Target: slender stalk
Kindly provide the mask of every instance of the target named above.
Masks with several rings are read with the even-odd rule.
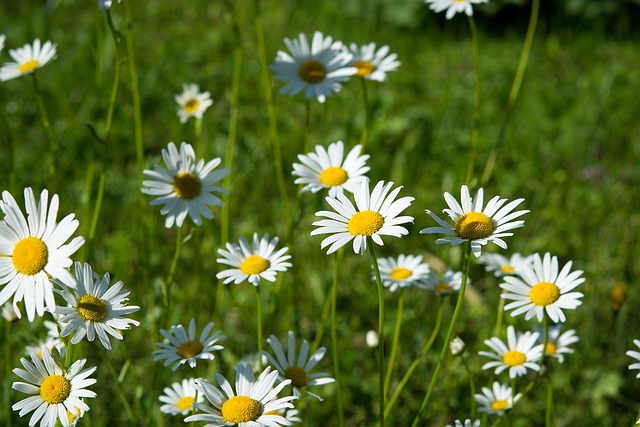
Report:
[[[176,242],[173,259],[163,288],[163,302],[165,307],[167,307],[167,311],[170,311],[171,297],[171,290],[173,283],[173,279],[177,265],[182,245],[182,231],[183,229],[181,225],[177,230],[176,237]]]
[[[476,80],[474,88],[474,101],[473,122],[473,126],[471,134],[470,147],[470,154],[467,172],[466,182],[471,182],[474,174],[475,163],[480,133],[480,105],[481,89],[480,85],[481,81],[481,76],[479,52],[478,33],[473,16],[469,16],[468,20],[472,38],[474,65]]]
[[[385,369],[384,346],[384,290],[377,259],[375,255],[374,243],[371,237],[367,235],[367,243],[371,257],[376,279],[378,298],[378,329],[379,343],[378,348],[379,370],[379,406],[380,404],[379,426],[384,427],[384,423],[385,415],[384,411],[385,407]]]
[[[389,357],[384,385],[384,395],[387,396],[389,388],[390,380],[392,375],[395,358],[397,351],[398,344],[402,320],[404,300],[403,295],[403,289],[399,288],[399,293],[395,324],[394,333],[392,340],[392,345]]]
[[[195,118],[194,121],[194,125],[195,147],[195,151],[199,153],[202,153],[201,142],[203,119],[201,118]]]
[[[504,311],[505,299],[501,297],[500,297],[498,305],[496,320],[496,324],[494,330],[494,336],[500,336],[502,333],[504,317]],[[503,289],[502,293],[506,292]]]
[[[553,386],[551,378],[548,377],[546,380],[547,396],[546,402],[545,419],[545,427],[550,427],[554,425],[553,418]]]
[[[345,427],[343,400],[341,384],[340,367],[339,368],[340,353],[338,348],[336,307],[337,303],[337,289],[340,254],[341,250],[335,253],[333,271],[333,277],[331,289],[331,317],[330,328],[332,347],[332,355],[335,379],[337,407],[340,427]]]
[[[11,357],[12,343],[11,336],[12,322],[8,321],[5,321],[4,351],[5,379],[12,377],[12,370],[13,362]],[[6,423],[7,427],[12,427],[12,412],[9,386],[10,382],[5,380],[4,383],[4,397],[3,399],[6,405]]]
[[[51,155],[51,162],[49,170],[50,178],[54,178],[56,170],[57,146],[57,140],[50,122],[46,107],[42,97],[41,91],[37,80],[36,73],[30,74],[38,108],[39,108],[43,125],[47,133],[50,145]]]
[[[261,372],[263,368],[262,359],[262,299],[259,286],[254,286],[256,292],[257,308],[256,307],[257,323],[258,355],[258,361],[259,369]]]
[[[469,383],[471,398],[470,400],[471,404],[471,419],[476,419],[476,402],[474,398],[476,393],[475,380],[473,372],[470,368],[465,356],[463,352],[460,356],[463,364],[467,373],[469,379]]]
[[[364,153],[367,140],[369,124],[370,122],[370,114],[368,98],[367,84],[365,78],[361,78],[362,96],[364,119],[363,127],[361,133],[360,143],[362,147],[362,152]]]

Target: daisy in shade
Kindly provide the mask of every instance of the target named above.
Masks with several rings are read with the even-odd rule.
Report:
[[[55,361],[48,349],[42,347],[42,360],[35,354],[30,354],[31,362],[22,357],[21,363],[25,369],[16,368],[12,371],[26,382],[14,382],[12,388],[20,392],[32,395],[12,405],[12,409],[19,412],[21,417],[30,412],[34,412],[29,421],[29,426],[33,426],[40,420],[40,427],[55,427],[58,420],[65,427],[70,425],[68,412],[79,414],[90,409],[82,399],[93,398],[97,395],[86,388],[96,383],[95,379],[89,377],[96,369],[95,367],[82,370],[87,360],[83,359],[74,362],[67,370],[63,370]]]
[[[473,16],[473,11],[472,4],[487,3],[489,0],[424,0],[430,5],[430,9],[438,13],[446,10],[446,18],[451,20],[456,13],[464,13],[468,16]]]
[[[292,423],[281,415],[284,410],[293,408],[291,401],[297,398],[291,395],[279,398],[276,396],[290,383],[289,379],[278,383],[278,371],[272,371],[268,366],[254,381],[254,373],[250,364],[245,365],[239,364],[236,370],[235,391],[229,382],[220,374],[215,375],[220,388],[200,378],[195,380],[195,388],[203,394],[212,407],[203,404],[195,403],[196,408],[204,412],[192,415],[184,419],[185,422],[198,421],[205,421],[207,426],[214,427],[222,427],[236,425],[240,427],[267,427],[288,426]]]
[[[350,65],[357,68],[356,76],[369,80],[381,82],[385,81],[387,77],[387,73],[393,71],[397,70],[401,63],[397,59],[397,54],[393,53],[389,54],[390,48],[385,45],[376,50],[376,43],[372,42],[368,44],[360,46],[354,43],[350,44],[348,50],[353,56]]]
[[[480,420],[475,420],[473,421],[469,419],[467,419],[463,421],[457,420],[455,420],[455,425],[447,424],[447,426],[445,427],[480,427]]]
[[[513,221],[514,219],[528,213],[528,210],[513,211],[524,199],[518,199],[506,204],[507,200],[496,196],[489,201],[484,208],[484,195],[483,188],[479,189],[475,197],[471,198],[467,185],[462,185],[461,190],[461,204],[447,191],[444,196],[449,208],[443,210],[452,220],[453,224],[448,223],[429,210],[425,210],[440,226],[425,228],[419,232],[425,234],[443,233],[451,236],[436,239],[436,244],[442,244],[449,243],[454,246],[469,241],[474,255],[479,258],[481,252],[481,247],[491,241],[503,249],[508,248],[502,238],[514,235],[506,231],[524,226],[524,220]]]
[[[288,337],[288,351],[286,354],[282,345],[278,338],[272,335],[266,340],[275,354],[275,358],[267,352],[262,352],[273,366],[277,369],[280,374],[281,379],[286,379],[290,380],[293,387],[294,397],[299,398],[301,394],[299,390],[303,389],[313,396],[322,401],[323,399],[307,390],[310,387],[332,383],[335,381],[324,373],[310,373],[324,356],[327,348],[321,347],[309,357],[309,353],[310,347],[307,341],[303,340],[296,361],[296,340],[293,332],[289,330]]]
[[[521,394],[516,394],[514,397],[512,388],[507,384],[501,384],[495,380],[491,389],[484,387],[482,389],[482,394],[475,394],[473,399],[481,405],[479,409],[480,412],[484,412],[490,414],[503,415],[507,410],[511,409],[516,402],[520,399]]]
[[[417,284],[417,287],[428,290],[440,296],[456,293],[460,290],[462,283],[462,273],[449,270],[445,271],[443,275],[433,270],[426,275],[422,281]],[[467,287],[471,283],[469,279],[467,279]]]
[[[192,378],[190,379],[183,379],[180,383],[176,382],[172,384],[171,388],[168,387],[164,388],[164,395],[159,397],[159,401],[164,403],[160,408],[161,412],[172,415],[187,415],[194,409],[194,402],[200,403],[204,402],[204,396],[198,393],[194,386],[196,381]]]
[[[329,145],[328,150],[317,144],[315,153],[302,154],[297,157],[303,164],[294,163],[292,175],[300,177],[295,180],[295,184],[305,184],[301,192],[310,191],[314,193],[326,188],[330,189],[328,195],[333,198],[345,191],[353,193],[355,185],[366,178],[364,174],[370,170],[366,163],[370,156],[360,154],[363,147],[359,144],[352,148],[345,158],[344,153],[344,144],[341,140]]]
[[[495,374],[498,375],[503,371],[508,369],[510,378],[514,378],[525,375],[528,369],[539,371],[540,367],[537,363],[542,356],[542,345],[535,345],[540,334],[528,331],[517,335],[513,326],[507,327],[507,344],[497,337],[493,337],[483,342],[495,352],[480,351],[479,355],[490,357],[493,361],[486,363],[482,366],[483,370],[495,368]]]
[[[105,349],[111,350],[109,335],[121,341],[124,337],[117,331],[130,329],[130,325],[139,326],[138,321],[122,317],[138,311],[140,307],[127,304],[129,291],[123,289],[123,282],[119,281],[109,288],[110,276],[107,272],[101,279],[98,274],[94,272],[88,263],[75,262],[75,275],[76,285],[72,291],[63,290],[59,292],[67,303],[67,307],[60,306],[56,307],[56,313],[62,316],[58,322],[63,326],[60,332],[61,337],[71,336],[71,344],[76,344],[86,337],[91,342],[97,337]]]
[[[170,343],[155,343],[161,348],[154,351],[154,361],[164,360],[164,367],[173,364],[172,368],[174,371],[182,364],[188,363],[191,368],[195,368],[197,359],[206,360],[213,360],[215,357],[213,352],[223,349],[224,347],[215,343],[224,338],[220,330],[210,335],[210,333],[215,326],[214,322],[209,322],[205,327],[198,338],[196,338],[196,327],[195,320],[193,317],[189,324],[188,333],[181,324],[172,326],[170,332],[161,328],[160,332]]]
[[[582,303],[579,299],[584,295],[579,292],[570,292],[585,281],[581,270],[571,271],[572,264],[570,260],[559,272],[558,258],[547,253],[542,257],[538,254],[533,255],[533,266],[523,266],[518,277],[512,276],[504,277],[505,282],[499,286],[506,291],[502,293],[501,297],[507,300],[515,300],[504,307],[505,311],[514,310],[510,315],[515,316],[525,313],[525,319],[528,320],[535,316],[542,322],[545,312],[554,323],[567,321],[562,309],[574,309]]]
[[[520,253],[515,253],[509,258],[501,254],[491,253],[485,253],[480,256],[478,260],[481,263],[485,265],[485,270],[488,272],[493,272],[496,278],[510,275],[517,275],[523,266],[532,266],[532,256],[523,257]]]
[[[549,327],[547,345],[545,355],[556,359],[562,364],[564,360],[564,354],[572,354],[575,352],[569,346],[579,341],[575,330],[571,329],[561,333],[562,328],[562,324],[556,324]],[[533,327],[539,334],[538,343],[543,344],[544,340],[544,329],[539,327]]]
[[[149,205],[162,205],[161,214],[166,215],[165,228],[171,228],[175,224],[180,228],[188,214],[197,226],[203,225],[201,216],[211,220],[214,216],[208,206],[223,206],[222,200],[213,194],[214,192],[228,194],[228,191],[216,185],[220,181],[230,172],[228,168],[214,169],[222,162],[219,157],[205,163],[202,159],[196,161],[195,152],[190,144],[182,142],[179,151],[173,142],[169,142],[167,149],[162,149],[162,156],[168,169],[156,165],[153,170],[144,170],[144,176],[149,179],[143,181],[142,193],[157,197]]]
[[[349,52],[344,51],[342,42],[334,41],[331,36],[324,37],[321,32],[315,31],[310,46],[305,34],[300,34],[298,39],[285,38],[284,42],[290,52],[278,51],[274,63],[269,66],[275,73],[275,79],[289,82],[279,91],[285,94],[294,95],[304,90],[305,96],[309,98],[315,98],[321,103],[325,102],[326,98],[341,89],[341,84],[357,73],[357,68],[348,65],[353,58]]]
[[[392,257],[384,258],[378,258],[378,264],[381,278],[384,286],[388,287],[392,293],[399,288],[408,287],[415,285],[423,281],[430,272],[430,268],[428,264],[423,262],[423,256],[417,256],[400,254],[397,259]],[[375,281],[375,274],[372,276]]]
[[[630,357],[639,361],[640,362],[640,351],[630,350],[626,352],[626,355]],[[629,370],[636,370],[640,369],[640,363],[634,363],[629,366]],[[633,341],[636,346],[640,348],[640,340],[636,339]],[[640,372],[639,372],[636,377],[636,378],[640,378]]]
[[[34,319],[35,315],[42,316],[46,309],[53,313],[55,309],[53,286],[49,278],[56,278],[59,284],[74,287],[76,282],[68,270],[72,263],[70,258],[84,243],[83,237],[76,237],[66,244],[79,225],[73,214],[68,215],[57,223],[57,216],[59,205],[58,195],[54,195],[49,205],[48,190],[43,190],[37,204],[31,188],[25,188],[24,195],[27,215],[26,219],[13,196],[7,191],[3,191],[0,206],[5,215],[4,221],[0,221],[0,285],[5,285],[0,292],[0,305],[13,297],[13,307],[19,318],[20,312],[16,304],[24,300],[25,310],[30,321]]]
[[[175,96],[175,100],[178,104],[178,108],[177,112],[181,123],[186,123],[191,118],[202,119],[204,113],[213,103],[210,96],[210,92],[200,92],[200,87],[196,84],[184,84],[182,93]]]
[[[232,282],[238,284],[246,280],[255,286],[258,286],[261,278],[274,283],[278,272],[285,271],[293,265],[288,260],[292,257],[286,254],[289,248],[285,247],[276,251],[276,246],[279,240],[276,236],[270,240],[267,233],[260,239],[257,233],[254,233],[251,245],[243,236],[239,239],[239,244],[227,243],[227,250],[218,249],[218,253],[223,257],[216,260],[220,263],[233,267],[220,272],[215,276],[219,279],[224,279],[225,284]]]
[[[336,198],[326,197],[326,200],[335,211],[318,211],[315,216],[328,218],[312,223],[319,228],[312,231],[310,235],[327,234],[332,234],[321,242],[321,249],[330,246],[326,254],[331,254],[352,240],[354,252],[362,255],[366,251],[367,237],[371,238],[377,245],[384,245],[381,236],[390,236],[399,237],[408,234],[408,230],[399,225],[414,221],[412,216],[397,216],[408,207],[414,199],[413,197],[405,197],[395,200],[402,187],[398,187],[392,191],[393,182],[378,182],[371,193],[369,189],[369,180],[357,184],[354,192],[355,206],[344,194],[338,194]]]
[[[26,44],[21,48],[9,50],[9,55],[16,61],[12,63],[5,63],[0,69],[0,81],[5,81],[29,74],[33,73],[37,70],[42,67],[55,58],[56,52],[56,45],[49,41],[42,44],[39,39],[35,39],[32,45]]]

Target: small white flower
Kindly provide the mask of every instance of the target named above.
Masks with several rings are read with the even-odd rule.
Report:
[[[56,52],[56,45],[49,41],[42,44],[39,39],[35,39],[32,45],[26,44],[21,48],[9,50],[9,55],[14,59],[15,63],[5,63],[0,69],[0,81],[5,81],[25,75],[33,73],[37,70],[45,65],[55,58]]]
[[[495,368],[495,374],[497,375],[508,369],[510,378],[514,378],[525,375],[528,369],[539,371],[540,367],[537,363],[542,355],[542,345],[535,345],[540,334],[528,331],[517,335],[513,326],[507,327],[507,344],[497,337],[493,337],[483,342],[495,352],[480,351],[479,355],[488,357],[495,360],[482,365],[483,370]]]
[[[640,369],[640,352],[634,350],[630,350],[626,352],[626,355],[639,361],[638,363],[634,363],[629,366],[629,370],[635,370]],[[640,348],[640,340],[636,339],[632,340],[636,346]],[[639,372],[636,377],[636,378],[640,378],[640,372]]]
[[[431,271],[429,265],[423,262],[423,256],[417,256],[400,254],[397,259],[392,257],[384,258],[377,258],[381,278],[383,285],[393,292],[397,289],[417,285],[424,281]],[[375,280],[375,274],[371,277]]]
[[[533,263],[533,257],[531,256],[523,257],[520,253],[515,253],[509,258],[501,254],[493,253],[484,253],[479,257],[478,262],[484,264],[486,271],[494,273],[495,277],[501,277],[515,275],[519,274],[523,266],[531,267]]]
[[[562,324],[556,324],[549,327],[547,345],[545,355],[556,359],[562,364],[564,361],[564,354],[573,354],[575,351],[568,346],[579,341],[576,331],[572,329],[566,331],[561,334]],[[543,344],[544,338],[544,329],[538,326],[534,326],[534,328],[540,335],[538,339],[538,343]]]
[[[482,394],[475,394],[474,398],[481,406],[479,409],[480,412],[484,412],[490,414],[503,415],[507,410],[512,408],[515,403],[520,399],[521,394],[516,394],[514,397],[512,388],[507,384],[501,384],[496,381],[492,384],[492,389],[485,387],[482,388]]]
[[[348,50],[353,56],[350,65],[358,69],[356,76],[369,80],[381,82],[385,81],[387,77],[387,73],[393,71],[397,70],[401,63],[397,59],[397,54],[393,53],[389,54],[390,48],[385,45],[376,50],[376,42],[371,43],[359,46],[355,43],[351,43]]]
[[[112,5],[112,0],[98,0],[98,5],[99,9],[103,10],[110,9]],[[118,2],[119,4],[121,0],[118,0]]]
[[[422,289],[428,290],[440,296],[456,293],[461,289],[463,274],[459,272],[448,270],[442,274],[432,269],[416,286]],[[469,286],[471,283],[467,277],[466,285]]]
[[[438,13],[446,10],[446,18],[451,20],[456,13],[464,13],[468,16],[473,16],[473,11],[472,4],[487,3],[489,0],[424,0],[429,4],[431,9]]]
[[[191,118],[202,119],[204,113],[213,103],[210,96],[210,92],[200,92],[200,87],[196,84],[183,84],[183,92],[175,96],[175,100],[178,104],[178,108],[177,112],[181,123],[186,123]]]
[[[174,382],[171,387],[164,387],[164,395],[159,396],[159,401],[164,403],[160,408],[161,412],[172,415],[188,415],[194,407],[194,402],[200,403],[204,402],[204,396],[195,389],[195,381],[192,377],[191,379],[184,379],[180,382]]]

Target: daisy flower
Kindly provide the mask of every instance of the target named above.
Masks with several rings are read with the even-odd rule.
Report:
[[[574,329],[568,330],[561,334],[562,324],[556,324],[549,327],[547,344],[545,354],[548,357],[556,358],[562,365],[564,358],[564,354],[573,354],[575,351],[568,346],[579,341],[579,340]],[[538,343],[543,344],[544,338],[544,329],[539,327],[533,327],[539,334]]]
[[[424,0],[430,5],[430,9],[438,13],[446,10],[446,18],[451,20],[456,13],[464,13],[468,16],[473,16],[473,11],[472,4],[487,3],[489,0]]]
[[[385,45],[376,50],[376,43],[372,42],[365,45],[359,46],[355,43],[351,43],[348,50],[353,56],[350,65],[357,68],[356,76],[368,80],[372,80],[382,82],[386,80],[387,76],[387,72],[394,71],[402,64],[397,59],[397,54],[393,53],[389,54],[390,48]]]
[[[639,361],[640,362],[640,352],[634,350],[630,350],[626,352],[626,355]],[[629,366],[629,370],[633,370],[640,369],[640,363],[639,363],[634,363]],[[640,340],[636,339],[633,341],[636,346],[640,348]],[[636,378],[640,378],[640,373],[638,373],[636,377]]]
[[[72,265],[71,257],[84,243],[83,237],[75,237],[66,245],[65,243],[80,225],[71,213],[58,222],[56,221],[59,205],[58,195],[53,195],[49,206],[48,190],[41,191],[39,203],[37,205],[31,188],[25,188],[24,193],[27,217],[25,218],[13,196],[7,191],[3,191],[0,206],[5,215],[4,221],[0,221],[0,255],[0,283],[4,286],[0,293],[0,305],[13,297],[14,312],[20,317],[17,303],[24,300],[25,308],[29,321],[33,320],[36,314],[42,316],[46,309],[51,312],[55,312],[55,302],[52,283],[49,278],[58,278],[57,282],[74,288],[75,284],[73,277],[67,269]]]
[[[489,253],[481,255],[478,260],[480,264],[484,264],[486,272],[492,272],[497,277],[501,277],[509,275],[517,275],[523,266],[532,266],[532,256],[523,257],[520,253],[515,253],[509,258],[501,254]]]
[[[293,331],[288,331],[288,351],[286,355],[282,345],[278,338],[272,335],[266,340],[275,354],[275,358],[267,352],[263,351],[263,353],[280,374],[281,379],[288,379],[293,387],[294,397],[299,398],[301,394],[299,390],[303,388],[308,391],[307,387],[310,387],[332,383],[335,381],[324,373],[315,373],[311,374],[311,372],[317,364],[324,356],[327,348],[321,347],[309,357],[309,353],[310,347],[307,341],[303,339],[297,359],[295,354],[296,348],[296,340]],[[308,393],[322,401],[323,399],[310,392]]]
[[[444,274],[440,274],[436,271],[430,271],[421,282],[417,283],[417,287],[428,290],[440,296],[456,293],[460,290],[462,283],[462,278],[463,276],[461,272],[456,272],[448,269]],[[467,278],[467,287],[472,282]]]
[[[49,351],[53,351],[55,348],[60,354],[65,354],[66,349],[65,345],[61,339],[57,323],[55,322],[47,320],[43,322],[47,332],[45,339],[39,340],[37,345],[27,345],[25,351],[27,355],[35,353],[40,358],[42,358],[42,346],[46,347]],[[58,319],[60,317],[54,314],[54,318]]]
[[[413,216],[397,216],[408,207],[415,198],[411,197],[405,197],[395,200],[402,187],[397,188],[390,192],[394,183],[381,181],[377,183],[372,192],[369,191],[369,180],[364,180],[356,185],[354,193],[355,205],[343,194],[338,194],[336,198],[329,197],[325,199],[335,211],[318,211],[315,216],[328,218],[312,223],[319,228],[312,231],[310,235],[327,234],[332,234],[321,242],[321,249],[330,246],[326,254],[331,254],[352,240],[354,252],[362,255],[366,251],[367,237],[371,238],[377,245],[384,245],[381,236],[390,236],[399,237],[408,234],[408,230],[400,225],[409,222],[413,222]]]
[[[171,388],[167,387],[164,388],[164,395],[159,397],[159,401],[165,404],[160,407],[161,412],[172,415],[188,415],[194,407],[194,402],[200,403],[204,402],[204,396],[198,393],[194,386],[196,381],[192,378],[190,379],[183,379],[180,383],[176,382],[172,384]]]
[[[182,324],[172,326],[170,332],[161,328],[160,332],[170,343],[155,343],[161,348],[154,351],[154,361],[164,360],[164,366],[173,365],[174,372],[182,364],[188,363],[191,368],[195,368],[197,359],[208,360],[212,360],[215,358],[213,351],[221,350],[224,347],[215,343],[224,338],[220,330],[210,335],[211,330],[214,328],[214,322],[209,322],[205,327],[198,338],[196,338],[196,328],[195,319],[191,318],[188,329],[188,335]]]
[[[545,312],[554,323],[567,321],[562,309],[574,309],[582,303],[579,299],[584,295],[579,292],[570,292],[586,280],[580,276],[584,273],[580,270],[571,272],[572,262],[570,261],[559,271],[558,258],[547,253],[542,257],[538,254],[533,255],[533,266],[523,266],[520,272],[520,277],[510,276],[504,278],[505,282],[499,286],[506,291],[502,293],[501,297],[508,300],[515,300],[504,307],[505,312],[513,309],[511,315],[515,316],[525,313],[526,321],[535,316],[542,322]]]
[[[364,174],[370,170],[366,163],[370,156],[360,154],[363,147],[359,144],[352,148],[344,159],[344,144],[341,140],[329,145],[328,150],[317,144],[315,153],[302,154],[297,157],[303,164],[294,163],[292,175],[300,177],[295,180],[294,184],[305,184],[301,192],[310,191],[315,193],[328,187],[330,197],[334,197],[338,194],[342,194],[344,190],[353,193],[355,185],[366,178]]]
[[[211,220],[214,216],[208,206],[223,206],[223,201],[212,193],[216,192],[228,195],[228,191],[216,185],[220,181],[230,172],[228,168],[213,170],[222,162],[219,157],[205,163],[202,159],[196,161],[195,152],[190,144],[182,142],[179,153],[174,143],[170,142],[167,149],[162,149],[162,156],[168,169],[156,165],[153,170],[144,170],[144,175],[149,179],[143,181],[142,193],[158,197],[151,201],[149,205],[162,205],[161,214],[166,215],[165,228],[171,228],[175,224],[180,228],[188,214],[196,225],[202,225],[201,216]]]
[[[512,212],[524,199],[517,199],[505,205],[508,199],[501,199],[498,195],[491,199],[483,209],[484,193],[482,187],[473,199],[471,198],[467,185],[462,185],[461,190],[461,204],[447,191],[444,196],[449,208],[442,210],[453,220],[453,224],[448,223],[429,210],[425,210],[440,226],[425,228],[419,232],[425,234],[441,233],[450,235],[450,237],[443,237],[436,240],[436,244],[442,244],[449,243],[454,246],[469,241],[474,255],[479,258],[481,252],[481,247],[489,242],[494,243],[505,250],[508,246],[501,238],[514,235],[506,231],[524,226],[524,220],[513,221],[518,217],[530,211],[524,210]]]
[[[98,274],[93,272],[91,266],[87,263],[75,262],[76,287],[72,292],[62,289],[61,294],[68,304],[67,308],[59,305],[56,309],[56,313],[62,316],[59,321],[63,326],[59,336],[65,337],[73,334],[70,344],[77,344],[86,336],[88,341],[94,341],[96,334],[105,349],[111,350],[109,335],[122,341],[123,337],[118,331],[130,329],[129,325],[140,326],[138,321],[122,317],[140,310],[139,306],[127,305],[129,291],[123,289],[123,282],[119,281],[109,288],[110,276],[107,272],[101,279]]]
[[[408,287],[420,283],[430,272],[430,268],[428,264],[423,262],[423,256],[418,256],[400,254],[397,259],[392,257],[384,258],[377,258],[381,278],[384,286],[388,287],[392,293],[399,288]],[[373,277],[375,281],[375,274]]]
[[[29,426],[33,426],[40,420],[40,427],[55,427],[58,420],[65,427],[70,425],[68,412],[77,414],[90,409],[82,399],[95,397],[96,393],[85,388],[96,383],[95,379],[89,377],[96,369],[95,367],[82,370],[86,362],[86,358],[75,362],[65,371],[57,364],[48,349],[42,347],[42,360],[35,354],[30,354],[31,362],[25,358],[21,358],[21,363],[25,369],[16,368],[12,371],[26,382],[13,382],[12,389],[31,395],[13,405],[12,409],[18,412],[21,417],[30,412],[34,411],[29,421]]]
[[[281,425],[288,426],[292,423],[281,415],[282,411],[294,407],[290,401],[296,399],[295,395],[275,398],[291,382],[287,380],[277,383],[279,373],[268,367],[254,381],[254,373],[250,365],[240,365],[236,368],[235,391],[227,380],[220,374],[215,375],[220,388],[200,378],[195,380],[195,388],[204,395],[207,400],[213,407],[204,404],[194,403],[195,407],[203,412],[184,418],[184,422],[199,421],[208,422],[207,427],[226,426],[236,425],[240,427],[275,427]]]
[[[254,233],[251,245],[243,236],[239,239],[239,244],[231,243],[226,244],[227,250],[218,249],[218,253],[223,257],[216,260],[220,263],[233,267],[217,273],[216,277],[224,280],[225,284],[232,282],[238,284],[246,280],[255,286],[258,286],[261,278],[271,282],[275,282],[277,273],[286,270],[293,265],[286,261],[292,258],[286,254],[288,246],[275,251],[279,238],[275,237],[269,241],[269,235],[265,234],[261,239]]]
[[[185,123],[192,117],[198,119],[202,119],[204,113],[213,103],[210,97],[210,92],[205,92],[201,93],[198,84],[184,84],[182,93],[174,97],[178,105],[177,113],[181,123]]]
[[[56,54],[56,45],[49,41],[42,44],[39,39],[35,39],[32,45],[26,44],[21,48],[9,50],[9,55],[16,61],[12,63],[5,63],[0,69],[0,81],[5,81],[25,75],[33,73],[38,69],[42,67],[52,60]]]
[[[348,65],[353,56],[349,53],[342,50],[343,46],[342,42],[334,42],[331,36],[324,37],[320,31],[314,33],[310,46],[305,34],[300,34],[298,39],[285,38],[284,42],[290,52],[278,51],[274,63],[269,66],[275,73],[275,79],[289,82],[279,91],[285,94],[294,95],[304,90],[305,96],[309,98],[315,98],[321,103],[325,102],[326,98],[341,89],[341,83],[346,81],[357,72],[357,68]]]
[[[507,344],[497,337],[493,337],[483,342],[495,352],[480,351],[478,355],[490,357],[493,361],[486,363],[482,366],[483,370],[495,368],[495,374],[498,375],[503,371],[508,369],[510,378],[515,378],[526,374],[528,369],[539,371],[540,367],[537,363],[542,355],[542,345],[536,345],[536,341],[540,335],[536,332],[532,332],[528,331],[517,335],[513,326],[507,327]]]
[[[516,394],[514,397],[512,388],[507,384],[501,384],[496,381],[492,384],[492,389],[485,387],[482,388],[482,394],[475,394],[473,399],[481,405],[479,409],[480,412],[484,412],[490,414],[503,415],[507,410],[512,408],[515,403],[520,399],[521,394]]]
[[[466,421],[455,420],[455,425],[447,424],[447,426],[445,427],[480,427],[480,420],[475,420],[473,421],[469,419],[464,420]]]

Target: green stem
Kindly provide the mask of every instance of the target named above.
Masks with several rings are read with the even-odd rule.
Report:
[[[203,119],[201,118],[196,118],[194,121],[194,125],[195,145],[195,152],[197,153],[201,153],[202,156],[201,147],[201,143],[202,127]]]
[[[4,352],[5,366],[5,379],[11,378],[13,362],[11,356],[12,344],[11,340],[12,326],[12,322],[5,320]],[[9,386],[10,382],[5,380],[4,383],[4,399],[6,406],[6,423],[7,427],[11,427],[12,423],[12,414],[11,403]]]
[[[398,303],[395,324],[394,333],[392,341],[392,345],[389,357],[384,385],[384,395],[387,396],[388,392],[397,350],[401,326],[402,321],[403,307],[404,303],[403,290],[404,289],[400,288],[399,293]]]
[[[474,397],[476,393],[475,381],[473,373],[469,366],[467,361],[463,353],[460,355],[461,359],[469,378],[469,384],[471,396],[470,403],[471,401],[471,418],[472,420],[476,418],[476,402]]]
[[[168,275],[164,285],[163,300],[165,307],[167,307],[167,311],[170,312],[171,296],[171,290],[173,282],[173,279],[177,265],[182,244],[182,231],[183,229],[181,225],[177,230],[176,237],[176,243],[175,247],[174,254]]]
[[[340,249],[334,256],[333,277],[331,291],[331,320],[330,327],[332,347],[332,354],[335,380],[337,404],[339,423],[339,427],[344,427],[345,423],[344,416],[344,404],[342,395],[341,380],[339,362],[341,356],[338,349],[337,328],[337,318],[336,314],[337,296],[337,291],[339,264],[340,259],[339,254],[341,251]]]
[[[550,427],[554,425],[553,418],[553,385],[550,377],[547,377],[546,381],[547,389],[547,395],[545,415],[545,427]]]
[[[262,300],[259,286],[254,286],[256,292],[257,306],[256,310],[257,320],[258,357],[259,370],[262,371],[263,367],[262,362]]]
[[[473,122],[473,126],[471,134],[470,147],[470,154],[467,172],[466,182],[472,182],[474,171],[480,132],[480,108],[481,86],[481,76],[479,50],[478,33],[473,16],[469,16],[468,20],[472,38],[474,63],[476,82],[474,88],[474,101]]]
[[[56,170],[57,146],[57,141],[52,127],[49,118],[44,101],[43,100],[40,88],[37,80],[36,73],[30,74],[36,99],[43,124],[47,133],[50,144],[51,156],[51,162],[49,172],[50,178],[54,178]]]
[[[367,242],[375,274],[378,294],[378,330],[379,342],[378,346],[379,372],[379,394],[380,416],[379,423],[380,427],[384,427],[384,422],[385,416],[384,412],[385,406],[385,369],[384,346],[384,290],[377,259],[375,255],[374,243],[372,238],[368,235]]]
[[[362,147],[362,152],[364,153],[367,140],[369,124],[370,122],[370,115],[368,97],[367,84],[365,78],[361,78],[362,85],[362,97],[364,116],[364,122],[363,127],[361,133],[360,143]]]

